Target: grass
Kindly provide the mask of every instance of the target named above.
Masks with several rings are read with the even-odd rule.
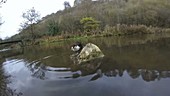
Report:
[[[68,32],[64,34],[53,36],[45,36],[41,38],[35,40],[34,43],[35,45],[39,45],[40,43],[40,45],[50,43],[59,42],[57,43],[62,42],[66,40],[69,41],[67,40],[72,40],[74,41],[79,40],[79,41],[84,39],[98,37],[103,37],[114,36],[118,36],[135,35],[152,34],[162,33],[166,32],[170,32],[170,28],[162,28],[154,27],[150,26],[148,27],[144,25],[127,25],[121,24],[123,25],[109,26],[105,26],[104,30],[103,31],[99,30],[96,32],[97,31],[87,32],[83,32],[78,34],[74,33],[68,33]],[[31,45],[30,42],[26,42],[27,45]]]

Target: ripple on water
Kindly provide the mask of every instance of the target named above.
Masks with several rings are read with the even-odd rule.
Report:
[[[102,61],[101,66],[97,67],[97,70],[92,70],[96,66],[89,66],[92,64],[88,64],[88,66],[78,66],[74,65],[70,58],[71,54],[68,47],[65,50],[65,46],[52,48],[47,48],[43,49],[38,46],[36,49],[32,48],[24,51],[24,55],[8,59],[3,63],[3,67],[6,72],[11,75],[11,82],[8,86],[13,89],[16,89],[24,94],[24,96],[169,96],[170,92],[169,90],[170,78],[170,67],[169,65],[170,59],[168,59],[170,56],[170,48],[169,43],[170,39],[166,39],[150,42],[139,43],[135,43],[130,45],[126,42],[129,38],[121,42],[120,38],[114,42],[114,40],[110,40],[106,38],[102,40],[98,39],[93,42],[98,45],[105,55],[104,59]],[[119,46],[115,45],[119,42]],[[139,42],[144,40],[142,38]],[[54,53],[56,55],[50,55]],[[89,67],[91,69],[85,69]]]

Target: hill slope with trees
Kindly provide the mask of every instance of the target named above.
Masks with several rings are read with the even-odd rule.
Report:
[[[140,34],[160,32],[165,31],[162,29],[166,29],[170,27],[170,0],[94,0],[96,1],[90,0],[75,0],[74,5],[73,7],[69,6],[69,2],[64,2],[65,9],[61,11],[61,10],[45,17],[40,21],[32,24],[23,29],[22,29],[20,33],[12,37],[12,39],[18,39],[16,38],[24,39],[28,39],[32,37],[30,32],[31,26],[34,26],[34,37],[37,38],[52,36],[58,36],[58,38],[68,38],[74,35],[80,36],[83,35],[90,35],[99,34],[110,35],[131,34]]]

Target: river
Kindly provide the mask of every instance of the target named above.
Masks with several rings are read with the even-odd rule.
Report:
[[[7,94],[22,96],[170,96],[170,58],[170,39],[168,35],[162,34],[156,35],[152,34],[152,35],[117,37],[102,37],[87,39],[79,40],[85,44],[89,42],[96,44],[101,49],[105,56],[101,60],[97,61],[97,64],[101,64],[99,66],[95,64],[96,62],[91,63],[87,66],[83,66],[75,64],[73,60],[69,57],[74,53],[70,49],[71,44],[77,40],[69,40],[61,42],[49,44],[41,46],[36,46],[26,47],[22,49],[17,50],[13,50],[16,54],[12,55],[8,55],[0,59],[1,67],[1,75],[0,73],[1,81],[0,86],[6,86],[4,87],[0,87],[1,92],[1,96],[6,93]],[[10,53],[9,50],[7,50],[8,54]]]

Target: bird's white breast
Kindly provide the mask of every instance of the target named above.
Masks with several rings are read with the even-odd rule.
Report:
[[[76,51],[80,50],[80,47],[77,45],[73,47],[71,47],[71,50]]]

